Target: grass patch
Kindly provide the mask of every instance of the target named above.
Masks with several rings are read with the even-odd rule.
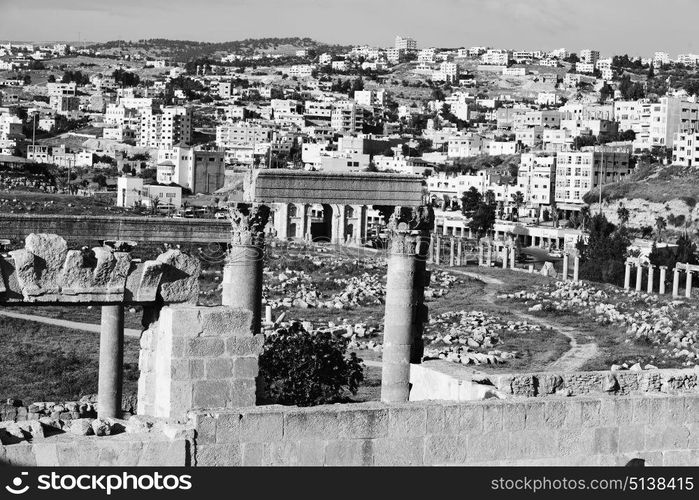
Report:
[[[1,397],[19,399],[25,404],[37,401],[67,401],[76,400],[85,395],[95,394],[97,390],[99,345],[99,336],[93,333],[76,331],[59,327],[11,318],[2,317],[0,321],[0,364],[3,368],[0,372],[0,387],[4,388]],[[137,393],[139,339],[126,338],[124,346],[124,380],[123,391],[125,397],[132,396]]]

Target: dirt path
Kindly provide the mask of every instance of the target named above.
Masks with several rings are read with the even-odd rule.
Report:
[[[72,321],[36,315],[32,315],[5,311],[0,311],[0,316],[4,316],[24,320],[47,324],[58,326],[66,328],[94,333],[100,333],[100,325],[96,324],[76,322]],[[139,338],[141,334],[140,330],[125,328],[124,331],[124,336]]]
[[[509,312],[521,319],[558,332],[569,339],[570,349],[559,358],[546,367],[546,371],[561,371],[566,372],[579,371],[587,361],[598,355],[599,349],[597,343],[589,343],[579,344],[578,339],[584,337],[582,333],[571,327],[561,325],[554,321],[527,314],[514,309],[508,309]],[[496,297],[499,291],[496,287],[505,284],[502,280],[479,273],[448,269],[452,273],[464,275],[486,283],[484,299],[495,307],[499,307],[496,301]]]

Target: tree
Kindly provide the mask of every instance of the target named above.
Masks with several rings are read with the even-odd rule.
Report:
[[[514,212],[519,218],[519,209],[523,204],[524,206],[524,195],[521,191],[517,191],[517,192],[511,195],[514,206]]]
[[[662,241],[662,232],[666,229],[667,225],[665,218],[661,216],[660,216],[656,218],[655,225],[656,231],[657,241]]]
[[[56,82],[56,78],[55,75],[51,74],[50,74],[47,79],[47,82],[50,83],[54,83]]]
[[[482,195],[475,187],[471,187],[469,190],[464,192],[461,199],[462,203],[462,213],[465,215],[473,214],[479,207],[481,203],[482,199]]]
[[[468,224],[471,229],[475,230],[479,238],[488,234],[492,229],[496,220],[495,215],[495,206],[486,204],[481,202],[473,214],[471,219]]]
[[[653,64],[652,63],[649,67],[648,74],[647,72],[647,77],[649,80],[654,78],[655,77],[655,73]]]
[[[584,232],[589,225],[590,221],[590,210],[589,206],[583,206],[580,211],[580,227]]]
[[[31,84],[31,78],[29,74],[25,74],[23,77],[23,81],[24,85],[28,85]]]
[[[618,228],[609,222],[603,214],[595,214],[590,221],[590,232],[587,244],[584,244],[582,240],[578,241],[578,250],[580,251],[582,264],[580,270],[581,278],[593,281],[616,284],[622,284],[624,273],[624,264],[630,242],[626,229],[622,227]]]
[[[295,322],[287,329],[281,329],[266,338],[263,351],[259,358],[260,375],[263,383],[263,392],[266,400],[279,404],[307,406],[343,402],[347,401],[348,393],[356,395],[359,385],[364,380],[362,360],[353,352],[346,356],[348,340],[327,331],[306,332],[299,323]]]
[[[622,226],[625,226],[628,222],[630,214],[628,209],[627,209],[621,204],[620,204],[618,209],[617,210],[617,215]]]
[[[138,85],[140,81],[140,78],[137,74],[129,72],[125,70],[118,68],[111,74],[115,82],[123,87],[134,87]]]

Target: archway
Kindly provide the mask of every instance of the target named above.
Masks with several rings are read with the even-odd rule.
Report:
[[[311,237],[313,241],[330,242],[332,238],[332,226],[333,210],[330,204],[324,204],[320,205],[313,205],[310,226]]]

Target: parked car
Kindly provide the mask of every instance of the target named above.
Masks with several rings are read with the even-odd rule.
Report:
[[[214,218],[217,219],[226,219],[228,215],[229,214],[225,211],[218,211],[214,214]]]

